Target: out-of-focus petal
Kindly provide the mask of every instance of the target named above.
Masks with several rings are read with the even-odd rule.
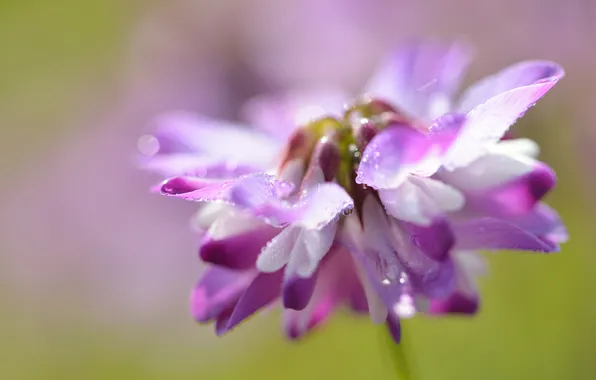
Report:
[[[279,297],[283,275],[282,271],[273,273],[259,273],[245,290],[234,307],[230,315],[218,321],[219,322],[216,326],[216,333],[219,335],[225,333],[250,316],[262,308],[268,305]]]
[[[317,271],[312,276],[305,278],[297,276],[292,276],[284,281],[282,292],[282,298],[284,307],[288,309],[297,310],[303,310],[308,304],[313,294],[317,278]]]
[[[485,273],[485,264],[483,258],[475,252],[469,251],[453,251],[452,257],[456,264],[457,288],[454,292],[445,297],[431,299],[428,311],[429,313],[438,315],[454,313],[459,314],[474,314],[478,311],[479,305],[479,298],[476,287],[476,279]]]
[[[245,119],[250,121],[252,125],[275,137],[280,141],[286,141],[295,129],[321,117],[332,116],[341,116],[344,103],[349,97],[340,91],[315,91],[311,92],[292,93],[275,96],[260,96],[250,99],[245,105],[242,111]]]
[[[262,171],[259,167],[245,165],[232,162],[224,162],[207,157],[191,153],[176,153],[165,155],[157,155],[149,158],[145,157],[141,158],[140,166],[144,169],[155,172],[167,177],[182,175],[209,178],[215,178],[228,179]]]
[[[280,148],[276,140],[243,126],[204,117],[181,111],[169,113],[156,118],[154,136],[157,140],[159,147],[156,155],[180,153],[191,153],[207,157],[214,161],[229,162],[264,168],[269,167]]]
[[[459,86],[464,73],[468,66],[471,56],[469,47],[461,43],[446,45],[435,43],[418,44],[414,43],[398,51],[383,62],[366,86],[364,91],[371,96],[381,98],[393,103],[416,118],[429,121],[449,111],[453,101],[453,97]]]
[[[500,140],[510,127],[520,117],[554,86],[563,75],[563,70],[553,63],[535,62],[515,65],[487,79],[469,90],[458,110],[467,112],[467,118],[458,138],[453,144],[445,156],[444,166],[449,170],[469,164],[479,157],[488,152],[491,147]]]
[[[560,66],[553,62],[545,61],[523,61],[510,66],[491,76],[485,77],[471,86],[463,93],[457,106],[458,111],[466,113],[496,96],[506,92],[520,87],[529,86],[542,83],[551,83],[551,88],[556,82],[556,81],[564,76],[564,71]]]
[[[394,313],[393,312],[388,314],[386,321],[387,326],[391,336],[395,343],[400,343],[401,339],[401,325],[399,317]]]
[[[541,202],[528,213],[521,215],[516,215],[510,216],[507,220],[520,228],[555,244],[559,244],[567,242],[569,236],[566,228],[557,212],[547,205]]]
[[[479,307],[479,299],[477,295],[470,295],[457,291],[444,298],[431,300],[429,310],[428,310],[430,314],[435,314],[439,315],[446,314],[475,314]]]
[[[233,307],[243,293],[249,285],[253,277],[250,272],[240,272],[218,267],[210,267],[205,272],[195,287],[191,295],[191,312],[195,319],[200,322],[206,322],[217,317],[228,308]]]
[[[499,249],[522,250],[541,252],[553,252],[558,251],[558,245],[549,240],[536,235],[519,227],[512,223],[503,220],[492,218],[478,218],[467,222],[459,223],[454,223],[453,230],[456,237],[456,248],[465,250],[468,249]]]

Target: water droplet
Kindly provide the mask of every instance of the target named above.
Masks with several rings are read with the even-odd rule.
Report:
[[[145,135],[140,137],[137,144],[137,147],[140,153],[146,156],[152,156],[158,153],[160,146],[159,142],[155,136],[151,135]]]

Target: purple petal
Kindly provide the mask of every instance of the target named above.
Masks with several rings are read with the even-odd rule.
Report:
[[[292,191],[293,187],[291,184],[285,182],[277,181],[274,176],[261,173],[257,173],[240,177],[236,179],[227,181],[193,177],[177,177],[164,181],[161,188],[161,193],[164,195],[177,197],[191,201],[200,202],[215,202],[219,201],[232,204],[244,208],[248,207],[253,203],[259,203],[271,198],[278,199],[286,196]]]
[[[283,285],[282,292],[283,304],[285,308],[296,310],[303,310],[307,305],[312,297],[317,278],[317,271],[311,277],[305,278],[297,276],[293,276],[285,281]]]
[[[207,235],[203,238],[199,251],[201,259],[209,263],[232,269],[248,269],[254,267],[258,255],[262,249],[273,237],[279,233],[279,230],[273,227],[265,226],[250,231],[232,235],[221,239],[215,239]]]
[[[516,65],[482,82],[472,89],[464,98],[460,111],[467,112],[467,120],[461,131],[459,136],[446,155],[444,164],[447,169],[451,170],[469,164],[482,155],[502,138],[509,128],[520,117],[554,86],[563,75],[562,69],[553,63],[535,62]]]
[[[395,343],[399,344],[401,339],[401,326],[399,318],[395,313],[389,313],[387,317],[386,323],[391,336]]]
[[[527,214],[509,217],[507,220],[524,230],[549,241],[555,244],[565,243],[568,239],[568,232],[557,212],[544,203],[540,203],[531,211]]]
[[[272,162],[280,147],[276,141],[246,127],[191,114],[186,112],[174,112],[155,118],[155,129],[154,136],[159,144],[158,155],[165,155],[179,153],[191,153],[210,158],[216,161],[240,163],[261,168],[267,168]]]
[[[493,218],[482,218],[462,223],[457,223],[453,225],[453,230],[456,237],[456,249],[500,249],[523,250],[542,252],[553,252],[558,250],[557,245],[550,241],[523,229],[509,222]]]
[[[533,209],[536,204],[555,186],[556,180],[556,176],[553,170],[545,165],[539,165],[531,172],[523,176],[501,186],[493,189],[481,195],[478,200],[486,202],[484,207],[485,209],[492,208],[495,214],[508,215],[525,214]]]
[[[453,96],[470,61],[470,55],[469,48],[462,44],[445,45],[434,43],[412,44],[394,54],[385,61],[381,65],[366,87],[366,91],[370,96],[382,98],[395,104],[413,116],[422,119],[431,120],[440,115],[448,112]]]
[[[446,219],[438,219],[431,226],[427,227],[420,226],[410,223],[400,223],[401,228],[405,230],[410,237],[411,244],[420,249],[420,251],[435,261],[443,261],[448,259],[449,255],[449,251],[455,243],[453,234]]]
[[[376,189],[397,188],[409,174],[417,174],[423,176],[429,176],[435,173],[441,165],[442,157],[456,139],[465,119],[462,115],[450,114],[436,120],[434,124],[430,127],[428,136],[412,128],[401,125],[396,125],[387,129],[373,138],[364,151],[357,173],[356,182],[370,186]]]
[[[191,312],[195,319],[200,322],[206,322],[217,317],[223,312],[234,305],[249,285],[252,278],[251,273],[245,272],[241,272],[215,267],[210,267],[203,275],[192,292],[191,299]]]
[[[288,310],[284,310],[284,325],[287,336],[291,339],[297,339],[301,337],[306,333],[324,322],[332,313],[335,309],[336,305],[336,301],[331,295],[326,295],[313,304],[312,310],[300,310],[302,311]]]
[[[370,186],[377,189],[397,188],[407,177],[410,173],[421,167],[429,166],[438,168],[438,162],[432,153],[433,143],[427,136],[412,128],[405,126],[389,128],[373,138],[364,151],[357,172],[356,182]]]
[[[415,290],[430,297],[437,297],[448,294],[455,285],[455,275],[453,263],[449,258],[449,252],[453,246],[454,236],[449,224],[444,221],[438,220],[429,228],[416,228],[411,225],[392,221],[391,226],[393,246],[407,274],[407,279],[413,286]]]
[[[441,299],[435,299],[431,300],[428,312],[431,314],[435,314],[439,315],[456,313],[457,314],[474,314],[478,311],[479,305],[479,299],[475,296],[468,295],[461,292],[455,292],[448,297]]]
[[[262,308],[268,305],[279,297],[283,276],[283,272],[279,271],[274,273],[259,273],[254,279],[239,299],[230,316],[221,321],[218,327],[216,325],[216,331],[218,335],[225,333],[233,328],[241,322]]]

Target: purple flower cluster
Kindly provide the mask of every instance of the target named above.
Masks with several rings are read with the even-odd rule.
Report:
[[[483,262],[475,251],[483,249],[510,249],[553,253],[568,236],[556,212],[540,201],[557,182],[553,170],[535,159],[538,149],[535,143],[526,139],[502,140],[509,127],[564,76],[563,70],[553,62],[533,61],[519,63],[478,82],[455,98],[459,83],[470,59],[467,49],[461,45],[416,44],[406,47],[387,59],[368,83],[363,96],[350,103],[341,94],[309,99],[319,107],[307,107],[294,99],[261,99],[252,106],[253,129],[183,113],[172,113],[158,118],[155,132],[147,142],[153,144],[153,153],[142,161],[146,169],[158,171],[167,178],[157,189],[161,194],[199,203],[195,222],[203,231],[198,253],[208,267],[192,292],[191,311],[198,322],[214,322],[217,334],[223,334],[254,313],[279,301],[283,306],[284,327],[288,336],[296,339],[325,320],[336,308],[347,307],[358,313],[368,313],[374,323],[386,323],[396,342],[400,339],[400,320],[417,314],[476,313],[479,302],[474,279],[483,271]]]

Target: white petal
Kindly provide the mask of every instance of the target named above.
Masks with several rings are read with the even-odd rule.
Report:
[[[256,266],[259,271],[264,272],[274,272],[280,269],[289,262],[293,250],[300,235],[301,229],[294,226],[289,227],[284,229],[264,247],[257,259]]]
[[[473,191],[487,189],[501,185],[531,172],[536,168],[536,161],[529,157],[520,155],[514,155],[502,153],[489,153],[476,160],[467,166],[459,168],[450,172],[446,171],[439,174],[439,178],[443,181],[460,189],[467,191]]]
[[[535,158],[539,155],[540,149],[537,143],[532,140],[524,138],[519,139],[503,140],[496,144],[490,151],[494,153],[500,153],[514,156],[519,155]]]
[[[448,212],[458,211],[465,205],[465,198],[461,192],[454,188],[440,181],[422,177],[410,176],[405,182],[396,189],[392,190],[382,190],[378,192],[388,212],[392,214],[397,219],[417,224],[423,226],[429,226],[436,217]]]

